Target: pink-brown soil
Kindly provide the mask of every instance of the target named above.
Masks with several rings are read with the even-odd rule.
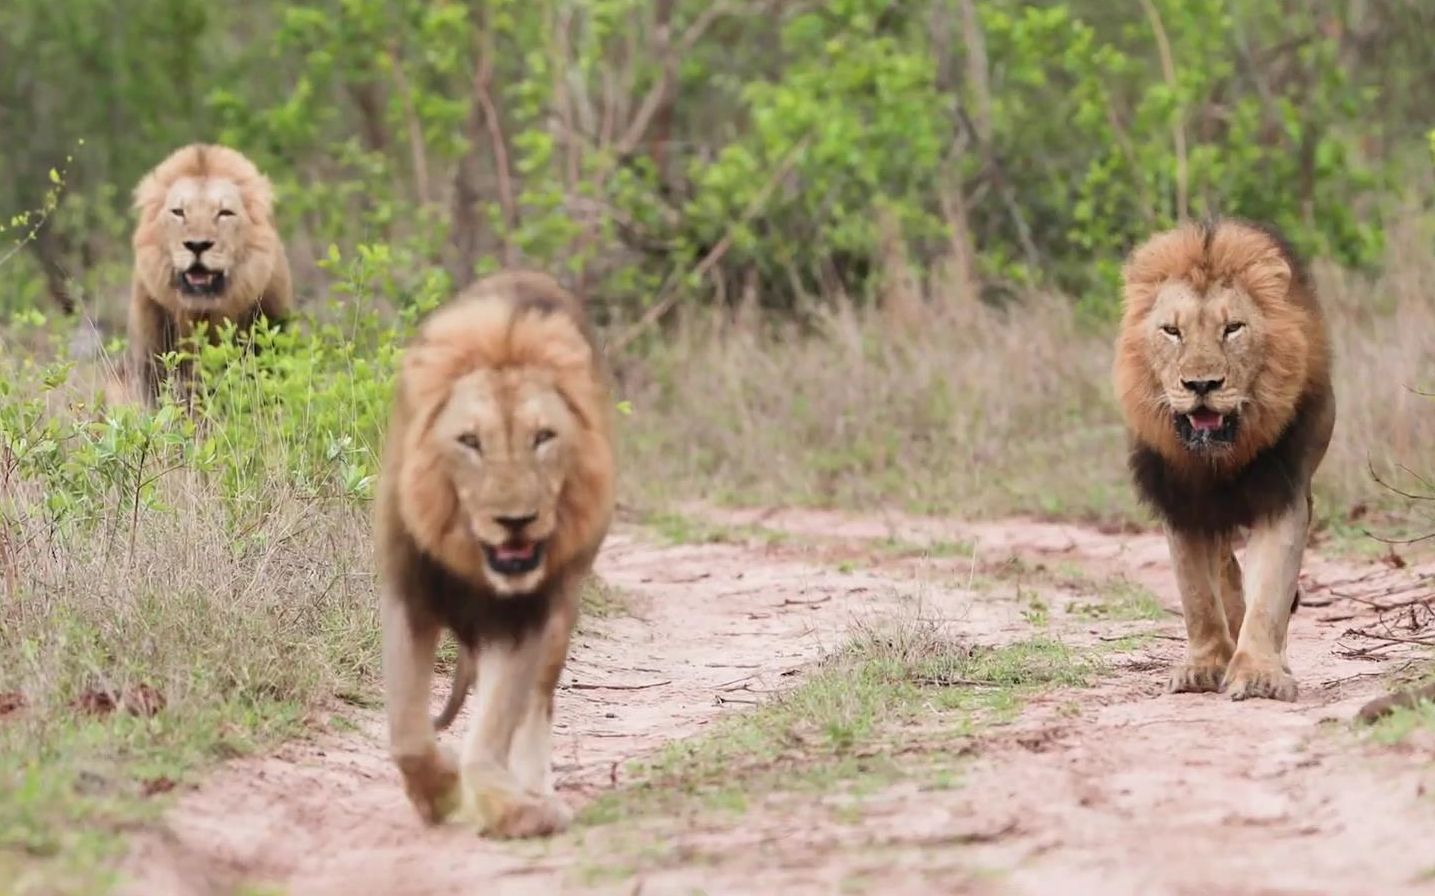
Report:
[[[585,623],[558,695],[555,750],[560,792],[573,807],[625,782],[625,763],[752,705],[800,677],[792,674],[841,644],[855,619],[923,613],[971,643],[999,644],[1036,633],[1020,594],[1040,593],[1053,610],[1047,633],[1089,647],[1138,631],[1150,636],[1113,657],[1092,687],[1048,691],[1030,701],[1014,721],[984,729],[968,743],[959,782],[937,788],[917,777],[858,795],[765,794],[737,813],[694,810],[678,818],[633,821],[625,839],[647,845],[620,856],[612,831],[591,841],[580,831],[549,842],[493,843],[456,826],[425,828],[407,805],[385,752],[380,712],[358,712],[354,729],[290,744],[273,755],[232,761],[178,799],[161,829],[139,836],[125,864],[128,894],[228,894],[241,885],[294,894],[667,893],[1374,894],[1435,893],[1435,739],[1418,733],[1395,748],[1375,745],[1348,725],[1358,707],[1384,690],[1381,674],[1422,655],[1416,645],[1351,635],[1377,620],[1371,605],[1421,597],[1428,569],[1384,563],[1339,562],[1311,552],[1302,577],[1306,603],[1291,624],[1290,659],[1302,691],[1296,704],[1164,693],[1165,669],[1183,650],[1178,602],[1162,538],[1026,520],[973,524],[903,516],[865,517],[813,511],[724,511],[697,506],[689,512],[751,534],[756,526],[785,536],[663,546],[650,532],[625,528],[610,538],[597,565],[601,579],[627,596],[626,613]],[[1062,612],[1069,591],[1060,569],[1098,578],[1121,576],[1150,588],[1172,613],[1155,623],[1090,619]],[[1028,586],[978,584],[1012,556],[1048,573]],[[891,549],[969,543],[972,552]],[[436,678],[435,710],[448,685]]]

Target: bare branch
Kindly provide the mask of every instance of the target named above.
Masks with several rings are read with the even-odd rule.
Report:
[[[495,51],[492,43],[491,32],[484,22],[479,28],[479,60],[476,66],[473,82],[474,99],[482,113],[486,130],[489,136],[498,182],[499,203],[506,230],[503,239],[503,264],[510,267],[516,263],[516,253],[511,234],[518,229],[520,221],[513,189],[510,165],[500,111],[492,93],[493,63]]]
[[[955,113],[959,122],[979,148],[982,154],[985,172],[991,180],[1017,231],[1017,236],[1027,262],[1034,271],[1040,268],[1040,255],[1032,236],[1031,230],[1008,182],[1000,161],[991,145],[981,140],[979,132],[959,100],[954,103]]]
[[[615,146],[615,153],[620,156],[632,152],[642,140],[654,118],[662,107],[674,85],[679,64],[683,56],[693,48],[715,20],[736,10],[736,4],[729,2],[717,2],[706,8],[689,26],[675,44],[671,40],[671,27],[664,13],[670,14],[672,2],[663,2],[660,6],[654,52],[661,60],[661,73],[642,101],[629,124]]]
[[[975,107],[973,115],[978,141],[982,143],[989,141],[991,132],[992,106],[988,70],[988,57],[983,33],[974,0],[961,0],[961,9],[963,40],[966,52],[966,77],[975,99]]]
[[[400,98],[406,123],[413,168],[417,198],[421,204],[428,204],[431,197],[425,142],[422,129],[404,71],[398,50],[391,46],[387,51],[395,89]]]
[[[1368,460],[1368,468],[1370,476],[1377,484],[1402,497],[1417,501],[1435,501],[1435,495],[1423,495],[1407,492],[1385,481],[1376,471],[1372,462]],[[1412,473],[1418,479],[1424,482],[1418,475]]]

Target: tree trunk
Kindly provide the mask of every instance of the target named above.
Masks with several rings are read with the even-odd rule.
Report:
[[[76,312],[76,301],[71,279],[65,272],[63,245],[49,222],[45,221],[39,225],[30,246],[42,269],[50,296],[62,313],[70,315]]]

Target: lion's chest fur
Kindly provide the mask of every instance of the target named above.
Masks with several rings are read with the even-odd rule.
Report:
[[[1132,446],[1129,463],[1140,498],[1176,531],[1195,534],[1224,534],[1282,513],[1305,495],[1312,474],[1325,453],[1333,426],[1335,401],[1328,386],[1307,391],[1299,401],[1291,421],[1274,443],[1257,453],[1251,461],[1233,472],[1220,472],[1213,468],[1176,468],[1154,448],[1138,439]]]
[[[529,595],[498,596],[493,590],[454,572],[441,562],[414,547],[409,556],[405,574],[414,586],[409,593],[421,596],[425,613],[452,631],[459,642],[470,648],[487,641],[521,641],[543,627],[561,599],[562,589],[555,587],[551,580]]]

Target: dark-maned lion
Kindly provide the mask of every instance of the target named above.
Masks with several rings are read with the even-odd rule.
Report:
[[[1153,237],[1134,251],[1124,267],[1124,314],[1116,344],[1114,385],[1131,439],[1130,465],[1139,494],[1164,521],[1188,630],[1188,657],[1170,676],[1171,692],[1227,690],[1233,699],[1260,697],[1294,701],[1298,691],[1285,654],[1288,621],[1298,599],[1298,576],[1312,512],[1310,483],[1328,447],[1335,417],[1327,335],[1311,282],[1285,241],[1272,230],[1231,220],[1185,225]],[[1250,530],[1243,568],[1234,557],[1233,540],[1241,529]]]
[[[457,808],[484,833],[504,837],[544,835],[565,828],[571,815],[554,793],[550,765],[552,699],[577,614],[579,590],[606,535],[613,509],[614,468],[607,377],[577,302],[546,275],[511,272],[481,280],[429,316],[405,354],[397,382],[376,507],[376,552],[380,570],[384,676],[391,751],[413,804],[427,821],[438,821]],[[437,640],[444,627],[454,632],[463,654],[442,724],[453,717],[474,674],[476,707],[457,765],[438,745],[427,709]]]

